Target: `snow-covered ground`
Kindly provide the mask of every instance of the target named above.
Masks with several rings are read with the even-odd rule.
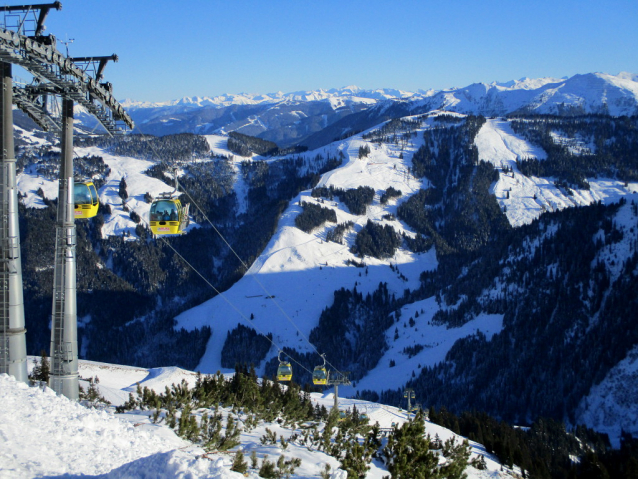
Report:
[[[392,258],[385,260],[365,257],[367,268],[357,268],[346,264],[348,260],[361,261],[350,252],[356,234],[368,221],[391,225],[398,233],[415,234],[397,220],[383,219],[383,215],[396,215],[397,204],[420,189],[424,184],[407,173],[411,158],[422,142],[422,135],[418,135],[413,144],[402,151],[397,145],[373,144],[364,141],[359,134],[345,141],[332,144],[321,151],[322,156],[338,157],[341,152],[345,157],[342,166],[323,175],[318,186],[335,186],[344,190],[368,185],[375,190],[375,197],[365,215],[354,215],[336,197],[333,201],[311,197],[310,191],[303,192],[293,199],[281,217],[275,234],[264,251],[252,265],[245,276],[226,292],[184,313],[177,318],[179,326],[189,329],[210,325],[214,331],[198,369],[203,372],[230,371],[221,367],[221,351],[228,333],[240,323],[251,326],[263,334],[272,333],[275,346],[257,370],[262,373],[266,361],[277,354],[277,350],[287,346],[302,352],[315,350],[306,339],[317,324],[322,310],[333,301],[334,291],[340,288],[352,289],[357,284],[357,290],[364,294],[374,291],[381,282],[386,282],[390,291],[400,296],[406,288],[414,289],[419,286],[419,276],[422,271],[436,268],[435,248],[424,254],[415,254],[400,248]],[[336,211],[337,223],[354,222],[354,231],[347,235],[345,245],[326,241],[326,233],[336,225],[328,223],[307,234],[295,227],[295,218],[302,210],[301,204],[307,202],[316,203]],[[403,196],[384,205],[380,204],[380,195],[390,186],[401,191]],[[358,159],[359,146],[370,145],[371,153],[366,158]],[[317,155],[315,151],[308,154],[311,158]],[[396,266],[395,271],[390,270],[389,264]]]
[[[611,370],[600,384],[593,386],[588,395],[580,401],[576,414],[576,424],[585,424],[597,431],[608,434],[614,447],[620,447],[620,437],[622,430],[631,433],[635,438],[638,431],[638,411],[635,406],[638,402],[638,390],[636,386],[638,382],[638,345],[624,359]]]
[[[351,289],[355,285],[364,294],[373,291],[381,281],[386,282],[390,291],[400,295],[404,289],[417,287],[420,271],[436,268],[435,250],[417,256],[401,248],[390,261],[365,257],[366,271],[346,265],[347,259],[357,259],[349,250],[354,240],[354,232],[345,238],[346,244],[326,243],[325,236],[332,224],[327,224],[308,234],[294,227],[294,219],[302,211],[300,203],[313,202],[336,211],[338,223],[353,221],[357,232],[368,220],[391,225],[399,232],[414,234],[399,221],[383,219],[387,213],[396,214],[397,205],[419,189],[427,187],[427,180],[418,180],[407,174],[412,155],[422,143],[422,129],[404,150],[393,144],[377,144],[363,140],[363,133],[323,148],[321,154],[335,156],[342,152],[345,157],[342,166],[323,175],[318,186],[333,186],[344,189],[370,185],[378,193],[364,216],[353,215],[338,199],[331,201],[311,197],[308,190],[292,200],[280,219],[277,231],[264,251],[241,280],[226,292],[184,313],[177,318],[179,326],[189,329],[210,325],[213,333],[198,369],[204,372],[231,371],[221,367],[221,352],[228,332],[239,323],[250,326],[263,334],[272,333],[275,345],[257,370],[262,373],[266,361],[277,355],[277,350],[287,346],[302,352],[311,352],[315,349],[305,340],[317,323],[322,310],[333,302],[333,292],[341,287]],[[601,201],[607,203],[616,202],[622,197],[637,198],[638,184],[599,179],[589,179],[590,191],[573,190],[571,194],[555,186],[552,179],[523,176],[516,167],[517,158],[546,158],[545,152],[514,133],[508,121],[490,118],[478,133],[475,143],[479,151],[479,158],[490,162],[500,169],[500,178],[491,188],[513,227],[528,223],[547,211]],[[344,394],[355,394],[359,389],[378,390],[400,387],[423,367],[442,361],[455,341],[480,331],[488,337],[502,330],[502,316],[481,314],[461,328],[445,328],[431,324],[432,316],[441,308],[432,297],[423,301],[404,307],[399,321],[386,332],[386,340],[389,347],[377,365],[353,387],[344,387]],[[380,193],[391,186],[402,191],[404,196],[383,206],[379,201]],[[359,147],[370,146],[370,156],[358,159]],[[404,348],[421,348],[412,358]],[[407,324],[410,316],[414,319],[414,327]],[[388,267],[396,265],[398,272]]]
[[[378,365],[356,384],[356,390],[367,390],[400,389],[416,375],[420,375],[420,369],[427,366],[431,367],[444,360],[447,353],[457,340],[481,332],[489,340],[502,329],[503,315],[482,314],[459,328],[448,328],[444,325],[435,325],[429,321],[440,308],[434,297],[430,298],[407,305],[401,309],[399,318],[386,333],[386,342],[390,347]],[[403,350],[422,345],[422,350],[411,357]],[[344,394],[348,394],[351,388],[344,388]],[[414,327],[410,326],[410,318],[414,319]],[[392,359],[394,366],[389,366]]]
[[[149,411],[115,414],[113,407],[124,402],[137,383],[162,393],[165,387],[185,379],[192,385],[196,379],[194,373],[176,368],[145,369],[84,361],[80,361],[80,377],[98,377],[100,393],[112,402],[112,406],[104,409],[88,408],[57,395],[47,387],[29,387],[6,375],[0,376],[0,479],[22,479],[44,477],[159,478],[197,478],[238,479],[245,476],[230,470],[235,452],[206,454],[203,449],[179,438],[165,423],[152,424]],[[301,479],[318,478],[326,463],[331,465],[334,479],[344,479],[343,471],[338,471],[338,461],[322,452],[291,444],[284,452],[279,445],[262,445],[260,440],[267,428],[287,438],[295,432],[276,423],[261,423],[257,428],[241,434],[241,449],[246,456],[255,451],[260,461],[267,454],[271,459],[283,454],[288,458],[300,458],[302,462],[293,477]],[[407,421],[406,411],[364,401],[339,398],[340,409],[356,408],[368,414],[371,423],[378,422],[383,429]],[[487,469],[482,471],[469,466],[466,471],[469,479],[512,477],[511,470],[500,471],[501,465],[479,444],[470,442],[473,458],[480,455],[486,458]],[[426,432],[433,437],[437,435],[443,440],[456,436],[451,431],[426,421]],[[312,401],[330,408],[334,402],[332,394],[312,393]],[[371,479],[381,479],[387,473],[382,464],[374,461],[367,476]],[[257,471],[250,470],[247,477],[257,478]]]
[[[272,332],[275,345],[257,370],[263,375],[266,360],[277,356],[277,350],[287,346],[304,353],[315,350],[306,339],[317,324],[322,310],[332,303],[335,289],[356,287],[363,294],[374,291],[382,281],[398,296],[406,289],[418,288],[420,272],[438,267],[434,248],[424,254],[415,254],[400,248],[390,260],[365,259],[368,268],[346,266],[348,260],[361,260],[348,251],[356,234],[368,220],[393,226],[397,232],[414,235],[405,225],[384,215],[396,215],[397,205],[428,183],[407,174],[412,155],[422,143],[422,128],[411,144],[402,149],[396,145],[365,142],[361,134],[305,154],[310,158],[345,155],[342,166],[323,175],[318,185],[347,189],[365,185],[374,188],[376,195],[364,216],[353,215],[337,198],[333,201],[316,199],[307,190],[294,198],[281,216],[275,235],[244,277],[225,293],[178,316],[179,326],[189,329],[210,325],[214,332],[197,369],[207,373],[232,371],[221,367],[221,352],[227,334],[241,322],[264,334]],[[525,177],[516,168],[516,158],[546,158],[545,152],[516,135],[506,120],[489,119],[478,133],[475,142],[481,158],[500,168],[500,177],[491,189],[513,226],[529,223],[545,211],[602,201],[609,204],[623,197],[638,202],[638,183],[624,184],[615,180],[589,179],[590,191],[574,190],[570,193],[555,186],[552,179]],[[461,328],[448,329],[431,324],[432,317],[440,307],[432,297],[403,307],[400,318],[386,333],[388,349],[375,367],[353,387],[342,387],[342,395],[354,395],[358,389],[377,390],[400,387],[423,367],[441,362],[455,341],[481,331],[489,338],[502,329],[502,316],[481,314]],[[173,189],[169,184],[142,174],[153,162],[111,155],[98,148],[76,148],[76,155],[101,155],[111,171],[106,183],[99,191],[101,201],[111,204],[112,213],[101,230],[105,236],[130,233],[133,240],[135,226],[117,194],[121,178],[125,178],[128,186],[127,207],[147,219],[149,205],[142,199],[147,191],[153,195]],[[617,437],[617,419],[622,417],[622,424],[636,424],[635,412],[619,407],[627,402],[623,399],[622,384],[617,378],[628,373],[628,366],[619,365],[581,404],[581,418],[588,425]],[[336,212],[339,224],[351,220],[355,225],[342,244],[326,242],[326,234],[333,224],[327,224],[307,234],[293,225],[303,202],[315,202]],[[18,176],[18,187],[28,207],[45,207],[36,192],[40,187],[50,199],[57,198],[57,182],[38,177],[32,167]],[[207,140],[214,154],[231,157],[225,136],[208,135]],[[245,199],[247,188],[240,175],[236,175],[235,189],[241,209],[246,207]],[[403,196],[380,205],[380,194],[390,186],[402,191]],[[359,146],[370,146],[370,156],[358,159]],[[104,394],[125,397],[119,387]],[[617,278],[622,261],[617,260],[613,277]],[[404,349],[423,348],[411,357]],[[29,136],[34,145],[41,144],[41,139]],[[414,326],[409,326],[409,318],[414,318]]]
[[[586,205],[601,201],[606,204],[616,202],[622,197],[638,192],[638,183],[629,183],[626,187],[624,182],[609,179],[589,178],[590,190],[571,190],[571,194],[554,185],[554,179],[548,178],[528,177],[520,173],[516,165],[516,159],[536,158],[542,160],[546,158],[546,153],[541,149],[532,145],[514,133],[508,121],[492,119],[488,119],[475,138],[475,144],[479,152],[479,158],[491,163],[501,171],[498,182],[493,186],[492,190],[511,225],[516,226],[530,223],[544,212],[557,210],[569,207]],[[503,169],[512,171],[504,173]]]
[[[634,346],[624,359],[611,369],[600,383],[592,387],[587,395],[581,401],[577,409],[575,424],[585,424],[597,431],[607,433],[614,447],[619,447],[621,430],[631,433],[634,437],[638,437],[638,387],[638,346]],[[615,228],[621,233],[622,237],[617,243],[604,245],[592,262],[592,266],[599,263],[606,265],[612,283],[623,279],[620,275],[636,249],[630,245],[638,243],[638,216],[631,202],[638,205],[638,194],[634,194],[618,211],[614,219]],[[591,321],[606,321],[605,317],[596,317]],[[604,238],[604,232],[600,230],[598,238]],[[638,276],[638,268],[632,273]]]

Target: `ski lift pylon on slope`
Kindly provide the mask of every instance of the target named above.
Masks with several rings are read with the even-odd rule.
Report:
[[[279,364],[277,372],[277,381],[291,381],[292,377],[292,370],[291,363],[282,360],[281,355],[282,351],[279,351],[278,356]]]
[[[313,384],[318,385],[326,385],[328,381],[328,372],[326,368],[326,364],[325,353],[321,355],[323,361],[323,365],[315,366],[312,377],[313,379]]]
[[[96,216],[99,208],[99,198],[94,183],[90,180],[83,180],[85,181],[76,180],[74,183],[74,217],[77,219],[88,219]]]
[[[171,193],[162,193],[152,202],[149,215],[149,224],[153,235],[183,234],[186,228],[189,224],[189,204],[183,205],[177,197],[172,196],[178,192],[179,186],[177,176],[177,172],[175,169],[175,190]]]

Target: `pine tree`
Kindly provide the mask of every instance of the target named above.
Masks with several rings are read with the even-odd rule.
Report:
[[[41,381],[47,383],[49,382],[50,366],[48,358],[45,350],[41,350],[41,355],[40,362],[36,362],[31,374],[31,379],[35,381]]]
[[[240,450],[238,450],[235,455],[231,470],[237,472],[244,474],[248,471],[248,464],[245,459],[243,452]]]
[[[267,459],[268,455],[265,455],[258,473],[260,477],[267,479],[277,479],[277,475],[276,471],[275,464]]]
[[[123,201],[127,199],[128,197],[127,188],[127,184],[123,176],[122,178],[119,185],[118,195]]]
[[[348,472],[348,479],[356,479],[365,478],[367,472],[370,468],[369,464],[371,460],[371,453],[362,445],[354,438],[350,438],[347,447],[345,455],[341,461],[341,468]]]
[[[420,410],[413,419],[400,427],[395,426],[383,451],[384,458],[392,479],[424,479],[436,476],[435,472],[438,464],[438,458],[430,449],[430,440],[425,435],[423,414]]]

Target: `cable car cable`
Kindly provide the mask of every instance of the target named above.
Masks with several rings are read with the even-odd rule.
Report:
[[[322,357],[322,355],[306,336],[283,309],[275,299],[274,297],[259,280],[255,274],[250,275],[253,278],[266,294],[267,298],[271,299],[279,310],[284,316],[295,328],[307,343],[311,346],[315,353]],[[224,237],[220,231],[216,228],[204,212],[194,200],[186,189],[182,188],[184,192],[190,200],[200,212],[204,218],[229,248],[246,269],[246,272],[248,272],[249,267],[241,258]],[[341,374],[341,371],[324,358],[325,363],[329,364],[334,370]]]
[[[192,197],[186,188],[182,186],[182,190],[199,211],[203,217],[227,246],[248,272],[249,267],[238,254],[215,225],[210,220],[204,211],[199,206]],[[322,357],[321,353],[317,349],[283,309],[275,299],[274,297],[265,287],[253,273],[252,277],[272,301],[287,320],[291,323],[307,344],[311,346],[315,353]],[[330,362],[323,358],[325,363],[331,366],[338,374],[344,374]],[[151,142],[149,142],[149,146],[152,148],[160,159],[161,157]],[[295,362],[312,375],[312,372],[295,360]],[[223,298],[239,312],[239,310],[222,295]],[[137,124],[136,127],[142,136],[145,136]],[[183,258],[176,250],[169,245],[181,258]],[[249,320],[240,312],[241,316],[247,321]],[[212,288],[219,294],[222,294],[214,287]],[[191,268],[195,269],[184,259],[184,260]],[[277,347],[277,346],[271,339],[271,343]],[[177,178],[177,172],[175,168],[175,175]],[[204,278],[198,271],[197,274]],[[211,286],[209,282],[205,281]],[[262,335],[264,334],[259,330]],[[252,323],[248,322],[253,326]]]
[[[201,278],[203,279],[205,283],[226,301],[244,320],[248,324],[255,329],[271,343],[279,352],[283,352],[281,348],[277,344],[250,321],[238,307],[233,304],[233,302],[228,299],[224,293],[220,291],[211,283],[187,260],[164,238],[160,236],[159,239],[165,243],[177,256]],[[286,355],[300,367],[307,372],[312,375],[311,371],[288,354]]]

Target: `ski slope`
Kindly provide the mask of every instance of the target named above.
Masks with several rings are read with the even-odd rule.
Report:
[[[352,289],[355,285],[362,294],[374,291],[381,282],[386,282],[391,293],[402,294],[404,290],[418,288],[420,272],[437,268],[435,251],[417,255],[401,248],[390,260],[365,259],[368,268],[346,266],[348,260],[361,260],[348,251],[356,234],[368,220],[393,226],[398,233],[415,234],[398,221],[383,219],[384,214],[396,214],[397,206],[410,195],[428,186],[428,181],[414,178],[407,173],[413,153],[421,146],[423,129],[431,127],[427,122],[404,150],[393,144],[378,144],[365,141],[361,134],[305,154],[311,159],[318,155],[337,157],[341,151],[345,158],[342,166],[323,175],[318,185],[346,189],[369,185],[377,192],[365,215],[353,215],[342,202],[316,199],[306,190],[292,200],[280,218],[276,233],[243,278],[224,294],[183,313],[177,318],[179,327],[191,329],[209,325],[213,332],[198,368],[203,372],[233,372],[221,367],[221,352],[228,332],[242,323],[264,334],[272,333],[274,345],[257,369],[263,375],[266,361],[277,356],[277,350],[286,346],[301,352],[314,352],[306,339],[317,324],[322,310],[332,304],[334,291],[340,288]],[[474,140],[481,159],[491,162],[499,171],[499,180],[492,185],[492,191],[513,227],[529,223],[545,212],[597,202],[612,203],[623,197],[638,202],[638,183],[625,184],[614,180],[589,178],[590,190],[572,190],[571,194],[555,186],[552,178],[525,177],[516,167],[516,158],[546,158],[546,153],[515,134],[507,120],[488,119]],[[440,362],[458,339],[481,332],[488,338],[502,330],[502,316],[481,314],[462,327],[448,329],[431,324],[432,317],[442,306],[431,298],[402,307],[399,320],[385,332],[388,349],[374,368],[354,386],[339,388],[342,395],[351,396],[364,389],[377,391],[400,388],[423,368]],[[75,149],[77,155],[101,155],[111,170],[106,183],[99,191],[101,201],[111,204],[113,215],[106,215],[103,236],[129,234],[133,241],[135,224],[122,206],[118,193],[120,179],[125,178],[128,186],[128,208],[147,218],[149,206],[143,198],[146,191],[154,195],[173,189],[169,184],[143,174],[154,162],[111,155],[95,147]],[[627,380],[617,378],[633,377],[633,361],[619,366],[581,402],[579,420],[598,430],[608,431],[613,441],[618,437],[620,423],[627,430],[636,424],[632,389],[626,389]],[[326,242],[326,232],[335,225],[327,224],[307,234],[293,225],[303,202],[315,202],[336,212],[339,224],[351,220],[355,225],[342,244]],[[27,196],[21,200],[29,207],[46,207],[36,192],[40,187],[50,199],[57,198],[57,182],[38,177],[33,167],[18,175],[18,189]],[[214,154],[232,156],[227,149],[227,138],[210,134],[206,138]],[[238,174],[235,188],[242,213],[246,211],[247,186]],[[380,194],[390,186],[403,192],[403,196],[381,206]],[[104,393],[113,402],[125,399],[129,391],[123,386]],[[608,258],[601,258],[612,270],[613,280],[618,277],[622,261],[611,262],[611,250]],[[368,145],[371,151],[369,157],[358,159],[359,146]],[[131,381],[126,387],[130,387],[143,378],[151,385],[152,378],[138,371],[142,377]],[[41,139],[26,133],[22,136],[39,146]],[[619,217],[619,222],[631,228],[630,220]],[[423,347],[410,357],[406,349]],[[413,318],[415,326],[409,326],[409,318]]]
[[[366,269],[346,265],[349,260],[361,261],[348,250],[354,243],[355,234],[370,220],[382,224],[390,224],[398,233],[415,234],[399,221],[384,219],[383,215],[396,215],[397,205],[424,185],[422,181],[410,176],[407,172],[413,154],[422,143],[422,135],[418,135],[410,146],[402,151],[397,145],[378,145],[363,141],[360,134],[344,141],[335,143],[320,150],[323,156],[337,157],[341,152],[345,158],[341,167],[323,174],[318,186],[334,186],[345,189],[369,186],[375,190],[375,197],[365,215],[354,215],[336,198],[332,201],[313,198],[309,191],[304,191],[291,201],[279,220],[276,232],[263,252],[251,266],[246,275],[222,295],[216,297],[177,316],[178,326],[189,330],[208,325],[214,330],[197,370],[209,373],[217,371],[232,372],[221,367],[221,353],[227,334],[240,323],[252,327],[262,334],[272,333],[274,346],[256,370],[263,374],[266,361],[277,356],[277,350],[286,346],[301,352],[314,352],[314,347],[306,339],[317,324],[322,310],[332,303],[334,291],[340,288],[352,289],[357,284],[357,290],[365,294],[376,290],[380,282],[386,282],[390,291],[400,296],[406,288],[413,289],[419,286],[419,276],[422,271],[436,268],[437,263],[434,248],[424,254],[416,254],[400,248],[392,259],[381,260],[365,257]],[[336,212],[337,223],[354,222],[354,230],[345,237],[345,245],[326,241],[326,233],[336,225],[328,223],[307,234],[295,227],[294,219],[302,210],[301,203],[317,203]],[[402,191],[403,196],[384,205],[380,205],[380,196],[390,186]],[[370,144],[371,153],[367,158],[358,159],[359,146]],[[306,153],[312,159],[318,151]],[[396,265],[396,271],[390,271],[389,264]]]
[[[546,159],[546,153],[538,147],[532,145],[514,133],[508,121],[495,119],[488,119],[475,138],[475,145],[478,149],[480,159],[490,162],[499,170],[499,179],[491,189],[512,226],[519,226],[530,223],[544,212],[558,210],[570,207],[587,205],[600,201],[606,204],[617,202],[621,197],[638,192],[638,183],[629,183],[626,188],[622,181],[599,178],[588,178],[590,190],[573,189],[570,194],[562,188],[555,187],[553,178],[528,177],[520,173],[516,165],[516,159],[536,158],[540,160]],[[512,169],[510,174],[502,169]]]
[[[348,251],[354,242],[355,233],[369,220],[393,226],[397,232],[413,235],[401,222],[382,219],[387,213],[396,214],[397,205],[419,189],[428,187],[428,180],[411,177],[407,172],[414,152],[421,146],[423,129],[431,127],[431,120],[427,120],[409,146],[403,149],[394,144],[374,143],[364,140],[362,136],[377,127],[322,149],[320,154],[336,156],[341,152],[345,158],[342,166],[324,174],[317,185],[347,189],[370,185],[376,192],[374,203],[368,207],[365,215],[354,215],[336,198],[332,201],[312,197],[308,190],[295,197],[281,216],[275,235],[242,279],[226,292],[178,316],[178,326],[191,329],[208,325],[214,330],[198,368],[202,372],[232,371],[221,366],[221,353],[227,335],[238,323],[252,327],[262,334],[272,333],[274,345],[257,369],[263,375],[265,362],[277,355],[277,350],[286,346],[301,352],[314,352],[314,347],[307,340],[323,309],[332,304],[334,291],[340,288],[352,289],[355,285],[364,295],[375,290],[381,281],[387,282],[390,291],[400,295],[405,288],[416,289],[420,272],[437,267],[434,248],[425,254],[416,255],[401,248],[390,261],[365,257],[366,271],[346,265],[348,259],[359,260]],[[546,211],[600,202],[610,203],[638,192],[638,184],[590,178],[590,191],[575,190],[570,194],[555,186],[551,178],[529,178],[521,174],[516,167],[517,158],[546,158],[545,152],[514,133],[508,121],[489,118],[474,139],[480,158],[493,164],[499,171],[499,179],[491,188],[513,227],[529,223]],[[401,387],[423,367],[441,362],[455,341],[480,331],[489,337],[502,330],[502,316],[481,314],[462,328],[442,328],[431,324],[431,319],[442,306],[430,298],[404,308],[402,319],[386,332],[387,349],[376,367],[353,387],[344,387],[344,394],[354,395],[360,389],[378,390]],[[353,221],[355,230],[346,236],[346,244],[325,242],[325,235],[332,225],[327,224],[307,234],[295,227],[294,221],[304,202],[313,202],[336,212],[338,223]],[[390,186],[403,192],[403,196],[384,205],[379,202],[380,194]],[[359,147],[366,145],[371,152],[366,158],[358,159]],[[413,327],[407,327],[407,319],[422,310]],[[411,357],[403,351],[415,347],[424,348]],[[390,265],[396,266],[398,271],[391,271]]]
[[[145,369],[80,360],[79,369],[81,378],[98,377],[100,393],[112,402],[111,406],[98,409],[88,408],[57,395],[47,387],[30,387],[6,375],[0,375],[0,461],[0,479],[27,479],[41,477],[100,477],[105,479],[146,478],[221,479],[258,478],[257,470],[249,470],[247,476],[230,471],[235,451],[206,453],[203,449],[180,438],[164,423],[153,424],[150,420],[151,411],[133,411],[122,414],[114,414],[114,406],[122,405],[137,382],[162,394],[164,388],[184,379],[192,385],[196,374],[176,368]],[[332,466],[332,479],[346,479],[336,459],[321,452],[291,443],[284,452],[279,445],[262,445],[260,440],[267,428],[288,439],[295,431],[275,423],[262,423],[250,432],[242,432],[239,447],[247,457],[254,450],[260,461],[267,455],[271,460],[283,454],[288,458],[299,458],[303,462],[292,477],[296,479],[319,478],[326,462]],[[378,422],[383,429],[407,421],[406,412],[399,409],[357,400],[339,399],[340,409],[355,408],[369,415],[371,423]],[[514,477],[514,471],[507,469],[501,471],[501,465],[479,444],[470,442],[473,457],[484,456],[488,469],[481,471],[469,466],[466,471],[469,479],[480,479]],[[426,421],[426,433],[444,440],[456,436],[451,431]],[[367,478],[380,479],[388,473],[381,462],[373,461]],[[330,408],[334,402],[331,394],[312,393],[312,401]],[[33,358],[29,358],[29,367],[33,366]]]

